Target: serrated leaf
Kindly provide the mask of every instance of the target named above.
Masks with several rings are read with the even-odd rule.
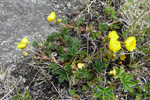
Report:
[[[58,75],[59,73],[59,79],[58,79],[60,83],[64,81],[64,80],[69,81],[69,75],[67,71],[63,69],[59,69],[57,72]]]
[[[104,71],[105,67],[105,63],[98,60],[95,60],[94,64],[93,65],[94,69],[95,68],[99,74],[103,71]]]
[[[91,73],[85,68],[81,68],[83,69],[79,70],[80,76],[82,78],[86,77],[87,79],[91,79]]]
[[[133,91],[131,87],[127,84],[125,84],[128,90],[131,92]]]
[[[38,47],[38,42],[36,41],[34,41],[32,45],[34,47]]]
[[[128,90],[127,89],[126,85],[124,83],[123,85],[124,91]]]
[[[106,92],[103,92],[103,97],[107,97],[107,96]]]
[[[70,90],[70,94],[72,95],[75,94],[76,91],[74,90]]]
[[[96,92],[94,95],[96,98],[101,96],[103,92],[104,91],[99,91],[101,92]]]
[[[116,70],[116,75],[119,75],[119,69],[116,67],[113,68]]]
[[[75,37],[73,40],[73,44],[77,47],[80,47],[82,45],[79,39]]]
[[[86,90],[87,88],[84,84],[82,87],[82,90]]]
[[[111,92],[105,91],[106,94],[111,97],[114,98],[114,94]]]
[[[106,96],[103,96],[103,100],[108,100]]]
[[[123,83],[125,83],[126,84],[131,85],[135,85],[137,84],[131,81],[127,81]]]
[[[103,91],[104,89],[102,87],[98,86],[96,86],[99,91]]]
[[[124,71],[123,65],[122,67],[121,65],[119,74],[121,77],[121,75]]]
[[[104,22],[103,23],[99,23],[99,30],[103,32],[105,32],[107,28],[108,29],[109,28],[107,24]]]
[[[132,75],[128,75],[125,79],[125,81],[128,81],[132,79],[134,77]]]
[[[106,86],[105,91],[110,91],[114,88],[112,87],[107,87]]]
[[[126,75],[125,71],[123,74],[122,81],[125,81]]]

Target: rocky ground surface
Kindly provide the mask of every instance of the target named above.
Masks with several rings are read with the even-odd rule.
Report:
[[[56,14],[58,18],[67,17],[66,14],[71,12],[77,10],[80,5],[82,4],[82,0],[0,0],[0,53],[0,70],[3,74],[0,75],[0,100],[8,100],[12,98],[12,94],[18,94],[14,91],[16,91],[16,86],[19,87],[19,91],[24,92],[22,91],[28,90],[28,86],[30,85],[32,89],[28,91],[32,93],[31,94],[32,100],[39,100],[50,99],[49,96],[45,96],[43,95],[48,95],[48,91],[43,89],[44,90],[40,90],[44,84],[39,87],[33,86],[32,88],[32,84],[28,84],[34,79],[37,74],[37,71],[36,71],[27,64],[25,64],[29,62],[27,59],[27,62],[22,62],[23,60],[22,54],[22,50],[17,49],[16,46],[20,41],[23,37],[27,37],[29,41],[29,45],[28,47],[32,49],[32,44],[34,40],[38,40],[41,41],[45,39],[47,35],[60,29],[60,26],[55,24],[55,23],[52,24],[47,21],[47,17],[52,11],[56,12]],[[28,70],[27,71],[27,67],[32,69]],[[30,77],[30,79],[24,79],[28,77]],[[10,73],[14,70],[16,70],[12,73]],[[45,92],[41,92],[43,91],[47,91]]]
[[[69,12],[76,10],[79,7],[76,5],[80,5],[82,0],[20,0],[0,0],[0,47],[0,62],[1,66],[13,61],[14,62],[19,62],[21,58],[22,50],[18,50],[16,47],[17,43],[24,37],[26,37],[28,38],[30,43],[29,48],[33,47],[32,46],[32,42],[35,40],[44,40],[47,35],[55,31],[58,31],[59,27],[54,24],[50,24],[47,20],[47,16],[53,11],[56,12],[58,18],[66,17],[66,14]]]

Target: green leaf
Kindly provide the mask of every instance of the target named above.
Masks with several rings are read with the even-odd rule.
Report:
[[[75,37],[74,39],[73,37],[73,45],[77,46],[75,47],[80,47],[82,45],[79,39]]]
[[[79,55],[80,53],[80,58],[81,60],[85,58],[87,54],[88,53],[84,50],[80,51]]]
[[[109,27],[104,21],[103,23],[99,23],[99,30],[103,32],[107,32],[106,31]]]
[[[69,73],[64,69],[62,68],[58,70],[57,73],[58,75],[59,73],[59,79],[58,79],[60,83],[64,81],[64,80],[69,81]]]
[[[125,71],[123,74],[122,81],[125,81],[126,75]]]
[[[56,32],[52,32],[54,33],[49,34],[46,40],[47,42],[51,42],[54,41],[60,37],[60,34]]]
[[[125,85],[130,92],[132,92],[133,91],[131,87],[127,84],[125,84]]]
[[[74,46],[73,45],[70,49],[69,47],[68,54],[72,56],[76,56],[78,54],[79,50]]]
[[[21,100],[21,95],[19,93],[17,96],[17,100]]]
[[[83,68],[80,70],[79,71],[80,77],[83,78],[91,79],[91,73],[87,70],[89,69]]]
[[[115,97],[113,93],[111,92],[105,91],[105,93],[109,96],[113,98]]]
[[[80,18],[76,21],[76,25],[79,26],[84,24],[84,18]]]
[[[119,74],[121,77],[121,75],[124,71],[124,67],[122,66],[121,65]]]
[[[61,54],[63,52],[64,48],[65,47],[61,47],[58,49],[58,53]]]
[[[99,91],[103,91],[104,89],[102,87],[98,86],[96,86]]]
[[[60,54],[60,57],[59,55],[61,62],[64,62],[64,60],[68,60],[70,57],[66,54],[62,54],[64,53]]]
[[[50,63],[48,69],[52,71],[53,74],[56,74],[56,70],[58,69],[56,64],[54,63]]]
[[[105,63],[100,61],[101,60],[95,60],[94,64],[92,64],[95,69],[96,69],[99,74],[103,71],[105,70]]]
[[[94,98],[95,96],[96,98],[101,96],[103,92],[104,91],[99,91],[101,92],[97,92],[94,94]]]
[[[87,88],[87,86],[83,85],[82,88],[82,90],[86,90]]]
[[[75,94],[76,91],[74,90],[70,90],[70,94],[72,95]]]
[[[132,79],[134,77],[132,75],[128,75],[125,79],[125,81],[128,81]]]
[[[38,42],[36,41],[34,41],[32,45],[34,47],[38,47]]]
[[[114,88],[112,87],[106,87],[104,90],[102,87],[98,86],[96,86],[99,91],[99,93],[98,91],[95,95],[98,97],[100,97],[102,94],[103,96],[102,95],[103,99],[108,100],[107,97],[110,98],[108,97],[114,98],[114,94],[111,92],[110,91]]]
[[[102,80],[101,76],[98,80],[99,82],[103,82],[103,78]]]
[[[70,19],[64,18],[62,18],[62,22],[63,24],[67,24],[69,20]]]
[[[12,99],[12,100],[16,100],[14,96]]]
[[[120,75],[118,74],[120,73],[118,68],[116,67],[113,68],[116,70],[116,75]]]
[[[130,85],[135,85],[137,84],[131,81],[126,81],[123,83]]]
[[[126,85],[124,83],[123,85],[124,91],[128,90],[127,89]]]
[[[70,28],[66,28],[61,31],[61,35],[64,36],[68,35],[68,34],[71,29]]]
[[[113,87],[107,87],[106,86],[105,91],[109,91],[113,90]]]

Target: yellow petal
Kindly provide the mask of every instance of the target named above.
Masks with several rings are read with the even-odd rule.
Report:
[[[86,66],[85,65],[84,63],[83,63],[78,63],[78,68],[81,69]]]
[[[120,42],[113,38],[110,40],[109,47],[109,49],[114,52],[116,52],[120,50],[121,48],[121,43]]]
[[[51,12],[49,16],[48,15],[47,19],[49,22],[53,22],[54,21],[56,17],[55,12]]]
[[[124,61],[123,60],[127,57],[124,55],[120,55],[120,60]]]
[[[125,46],[128,51],[133,51],[135,49],[136,45],[136,38],[134,37],[130,37],[126,39],[125,42]]]
[[[109,75],[116,75],[116,70],[114,69],[107,74]]]
[[[117,33],[115,32],[117,31],[110,31],[108,35],[108,38],[111,39],[112,39],[112,38],[117,40],[119,37]]]
[[[17,46],[17,48],[22,49],[26,48],[27,44],[25,43],[18,43]]]
[[[23,38],[20,42],[21,43],[26,43],[27,46],[29,43],[28,39],[27,38]]]

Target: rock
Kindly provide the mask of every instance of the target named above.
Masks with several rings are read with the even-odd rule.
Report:
[[[55,31],[59,31],[60,27],[58,25],[54,25],[50,23],[47,21],[47,17],[52,11],[56,12],[56,15],[60,18],[65,17],[66,13],[71,13],[71,11],[75,11],[81,3],[82,0],[35,0],[0,0],[0,47],[0,64],[4,66],[6,63],[14,61],[14,62],[18,62],[22,61],[22,54],[23,50],[18,50],[16,47],[16,46],[20,41],[23,37],[27,37],[29,40],[30,45],[27,47],[32,48],[32,44],[34,40],[39,40],[41,41],[45,39],[47,35]]]

